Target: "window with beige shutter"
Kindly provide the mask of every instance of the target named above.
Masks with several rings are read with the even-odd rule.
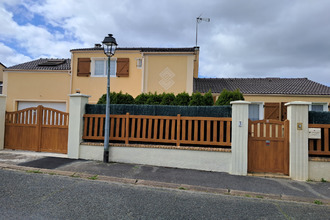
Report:
[[[90,65],[91,61],[90,58],[78,58],[78,63],[77,76],[89,76],[91,74],[90,69]]]
[[[116,72],[117,77],[128,77],[129,75],[129,58],[117,58],[117,74]]]

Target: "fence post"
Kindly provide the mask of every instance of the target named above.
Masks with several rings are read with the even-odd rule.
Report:
[[[126,120],[125,127],[126,125],[125,131],[126,129],[125,134],[125,144],[129,144],[129,129],[130,131],[129,126],[130,114],[128,113],[126,113]],[[135,129],[134,127],[133,129]]]
[[[311,102],[305,102],[297,101],[284,104],[288,107],[287,110],[287,118],[289,121],[289,174],[292,179],[296,180],[300,180],[304,181],[308,179],[308,109]]]
[[[69,119],[68,134],[68,157],[71,158],[75,159],[79,159],[79,148],[81,141],[82,143],[83,125],[83,116],[85,113],[85,106],[88,102],[88,99],[90,96],[76,93],[78,94],[73,94],[69,95],[70,97]]]
[[[5,120],[6,104],[6,96],[0,94],[0,150],[4,149],[4,140],[5,124]]]
[[[179,113],[177,116],[177,135],[176,146],[180,146],[181,134],[181,116]]]
[[[240,175],[247,175],[248,157],[248,115],[249,105],[252,102],[242,101],[234,101],[229,104],[232,104],[232,142],[231,146],[232,152],[232,163],[231,174]]]

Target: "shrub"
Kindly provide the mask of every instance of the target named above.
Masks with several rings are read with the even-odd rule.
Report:
[[[124,93],[120,92],[116,94],[115,99],[113,104],[134,104],[134,99],[131,95],[127,93],[123,94]],[[112,104],[111,100],[110,101]]]
[[[214,104],[213,98],[211,90],[209,90],[206,94],[205,93],[203,97],[204,101],[204,105],[207,106],[213,106]]]
[[[137,105],[142,104],[140,105],[146,104],[146,103],[148,99],[152,94],[151,93],[145,94],[147,93],[142,93],[136,97],[135,100],[135,104],[139,104]]]
[[[197,93],[193,93],[191,99],[189,103],[189,106],[203,106],[205,105],[203,96],[202,95],[200,92],[195,92]]]
[[[146,104],[151,105],[158,105],[162,102],[163,96],[163,94],[159,94],[159,96],[156,91],[154,94],[150,94],[149,98],[147,99]]]
[[[175,95],[172,93],[166,93],[168,94],[163,94],[163,97],[161,102],[160,105],[174,105]]]
[[[114,103],[116,100],[116,95],[118,95],[114,92],[110,92],[110,103],[112,104],[116,104]],[[103,94],[99,99],[97,103],[98,104],[106,104],[106,94]]]
[[[215,105],[230,105],[230,102],[233,101],[240,100],[244,100],[243,94],[238,90],[238,89],[234,91],[229,91],[225,89],[221,92],[221,93],[216,102]]]
[[[184,92],[177,94],[173,102],[174,105],[184,106],[188,106],[191,99],[190,95],[188,93]]]

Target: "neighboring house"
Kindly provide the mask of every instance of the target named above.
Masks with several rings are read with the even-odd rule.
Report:
[[[6,111],[12,111],[42,105],[64,111],[69,111],[69,99],[68,94],[79,92],[91,96],[89,100],[92,104],[96,103],[101,96],[106,93],[107,59],[100,44],[96,44],[94,48],[71,49],[72,54],[71,59],[40,59],[7,68],[4,72],[4,94],[7,95],[7,102]],[[110,90],[118,92],[128,93],[135,97],[143,92],[155,92],[159,93],[168,92],[179,93],[184,92],[193,93],[193,77],[198,78],[198,71],[199,47],[192,47],[190,48],[117,48],[115,55],[111,58],[110,75]]]
[[[3,86],[3,71],[6,67],[7,66],[3,65],[0,61],[0,94],[2,94]]]
[[[40,105],[57,109],[63,111],[68,111],[68,94],[70,94],[71,66],[71,59],[39,59],[14,66],[5,69],[4,74],[4,84],[3,93],[7,96],[6,109],[8,111],[20,110],[29,107],[34,107]]]
[[[282,120],[286,119],[286,110],[285,103],[293,101],[304,101],[313,102],[309,110],[318,111],[328,111],[328,107],[330,100],[330,87],[321,84],[310,80],[306,78],[199,78],[194,80],[194,92],[198,91],[202,93],[206,93],[211,89],[213,96],[217,97],[222,91],[224,89],[231,91],[238,89],[243,93],[245,100],[253,102],[253,105],[250,105],[250,119],[278,119]]]

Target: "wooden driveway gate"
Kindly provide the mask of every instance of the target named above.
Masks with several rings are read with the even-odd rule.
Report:
[[[279,173],[289,175],[289,121],[267,120],[260,120],[258,121],[249,121],[248,162],[248,172],[275,173]]]
[[[68,121],[69,113],[62,112],[54,109],[44,107],[40,105],[40,106],[13,112],[6,112],[5,129],[5,148],[10,149],[36,151],[60,153],[67,153],[68,131]]]

